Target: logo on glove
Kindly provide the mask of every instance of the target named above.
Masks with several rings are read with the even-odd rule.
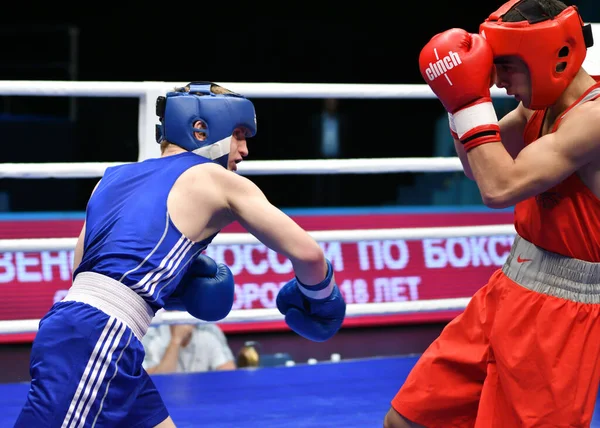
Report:
[[[447,55],[440,59],[438,54],[437,49],[434,48],[434,52],[437,60],[434,64],[430,62],[428,67],[425,69],[425,73],[430,81],[432,81],[441,76],[444,75],[448,81],[449,85],[453,85],[446,73],[451,69],[463,63],[462,62],[458,53],[457,52],[449,51]]]

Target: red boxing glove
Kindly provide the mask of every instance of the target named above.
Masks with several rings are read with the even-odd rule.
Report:
[[[454,125],[456,134],[467,152],[480,144],[500,141],[500,133],[497,116],[491,101],[490,90],[493,77],[493,54],[491,48],[485,39],[477,34],[471,34],[461,29],[451,29],[433,37],[420,53],[419,64],[422,76],[450,114]]]

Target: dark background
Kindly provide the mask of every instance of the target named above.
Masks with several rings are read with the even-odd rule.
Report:
[[[0,22],[0,79],[17,80],[148,81],[188,82],[194,79],[222,82],[401,83],[424,83],[418,69],[418,52],[434,34],[456,26],[476,33],[479,23],[504,1],[466,1],[457,2],[305,3],[173,3],[141,4],[79,3],[20,4],[12,2]],[[136,161],[137,157],[138,98],[87,98],[0,96],[0,162]],[[433,156],[434,122],[445,113],[438,100],[396,100],[342,99],[339,110],[348,128],[341,146],[340,158]],[[319,158],[319,145],[312,125],[323,101],[318,99],[255,99],[259,132],[249,143],[251,160]],[[0,211],[82,211],[96,179],[19,180],[0,179]],[[338,176],[339,197],[333,198],[341,206],[392,205],[423,202],[397,196],[399,187],[410,187],[418,173],[360,174]],[[333,177],[287,176],[251,176],[275,204],[283,208],[312,206],[329,198],[315,196],[315,185],[327,184]],[[590,20],[600,19],[595,0],[573,1]]]
[[[423,83],[417,64],[420,48],[436,33],[454,26],[477,32],[478,23],[502,2],[463,1],[457,2],[425,2],[351,3],[295,4],[244,3],[242,9],[236,2],[174,4],[170,3],[127,5],[117,8],[104,3],[66,6],[54,4],[30,6],[12,3],[13,11],[4,15],[0,24],[0,80],[162,81],[187,82],[194,79],[223,82],[400,83]],[[0,162],[132,161],[137,159],[137,98],[85,98],[0,96]],[[444,112],[438,100],[391,100],[353,99],[340,101],[340,111],[347,119],[349,131],[342,144],[340,158],[432,156],[433,121]],[[250,160],[319,158],[319,152],[311,121],[321,108],[320,99],[254,99],[258,121],[258,135],[249,141]],[[96,179],[21,180],[4,178],[0,183],[5,199],[5,211],[82,211]],[[396,205],[398,185],[411,185],[414,173],[344,175],[341,179],[339,206]],[[315,205],[313,177],[288,175],[279,177],[251,176],[278,207],[304,207]],[[289,188],[294,188],[293,200],[289,195]],[[369,191],[356,191],[357,185]]]

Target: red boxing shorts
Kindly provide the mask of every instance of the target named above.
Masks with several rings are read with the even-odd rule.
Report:
[[[488,283],[474,295],[463,313],[447,325],[441,334],[423,354],[392,401],[392,407],[407,419],[430,428],[445,427],[505,428],[510,427],[588,427],[591,422],[600,380],[600,263],[592,263],[565,257],[545,251],[517,236],[505,265],[492,275]]]

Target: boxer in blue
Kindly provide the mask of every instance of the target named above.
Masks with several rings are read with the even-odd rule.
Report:
[[[234,296],[234,279],[229,269],[201,253],[224,226],[237,221],[269,248],[288,258],[294,267],[294,277],[279,290],[276,302],[289,327],[298,334],[312,341],[326,341],[338,331],[344,319],[346,305],[335,282],[332,267],[317,242],[291,219],[270,203],[262,192],[249,180],[234,173],[236,166],[248,153],[246,139],[256,134],[256,112],[250,100],[210,82],[193,82],[157,98],[157,140],[161,145],[161,157],[107,169],[88,202],[85,221],[75,249],[73,283],[66,297],[54,305],[41,321],[32,347],[30,368],[31,384],[25,404],[15,424],[18,428],[117,427],[175,427],[174,423],[151,379],[142,366],[144,351],[141,341],[155,313],[161,308],[186,310],[198,319],[215,321],[226,317],[232,307]]]

